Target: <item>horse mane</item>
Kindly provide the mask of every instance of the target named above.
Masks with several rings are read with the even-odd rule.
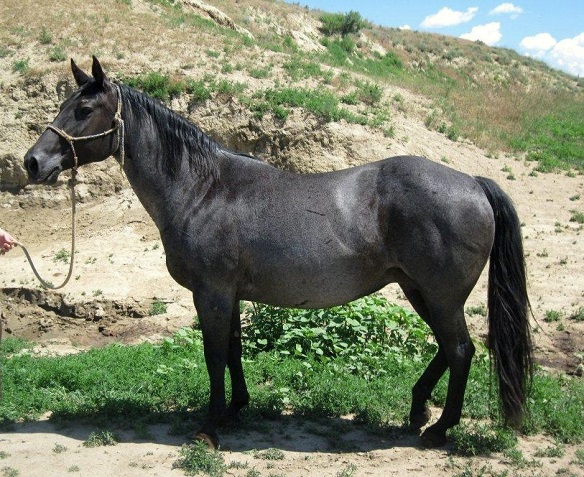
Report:
[[[187,161],[190,169],[203,179],[210,177],[218,180],[219,169],[216,159],[217,153],[221,149],[218,143],[200,130],[199,128],[165,106],[160,102],[144,94],[125,85],[120,84],[124,106],[133,110],[138,121],[144,121],[143,116],[147,115],[152,119],[151,124],[156,128],[160,140],[161,158],[161,169],[172,177],[176,177],[180,170],[183,161]]]

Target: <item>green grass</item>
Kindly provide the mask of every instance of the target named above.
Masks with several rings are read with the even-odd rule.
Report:
[[[432,353],[426,330],[418,317],[377,297],[371,297],[341,308],[315,311],[260,308],[246,311],[252,323],[245,328],[246,342],[244,366],[251,397],[251,404],[244,414],[244,428],[253,429],[264,417],[279,418],[283,412],[320,419],[354,414],[357,425],[365,425],[370,432],[391,433],[407,423],[412,388]],[[51,410],[53,420],[76,419],[110,427],[112,419],[135,422],[145,418],[170,421],[188,412],[196,421],[202,419],[208,400],[208,382],[200,331],[185,329],[156,346],[148,343],[135,346],[114,345],[70,356],[54,357],[36,357],[21,353],[3,359],[3,399],[0,403],[0,429],[9,431],[17,420],[35,418]],[[559,444],[576,444],[584,441],[584,383],[580,380],[538,372],[535,377],[530,402],[530,416],[524,429],[528,434],[545,433],[556,439]],[[476,355],[470,374],[463,413],[464,425],[452,430],[452,437],[460,454],[487,453],[514,445],[514,436],[504,429],[497,415],[497,402],[491,382],[487,353],[483,350]],[[443,377],[433,394],[432,403],[442,407],[446,394],[446,381]],[[3,355],[20,347],[9,337],[2,342]]]
[[[361,30],[367,26],[367,22],[363,19],[359,13],[355,11],[351,11],[347,13],[324,13],[319,17],[322,24],[321,31],[328,36],[339,35],[344,36],[352,34],[358,34]]]
[[[151,305],[150,310],[149,308],[148,314],[149,316],[153,316],[163,314],[167,312],[167,305],[166,303],[159,300],[155,300]]]
[[[173,79],[167,75],[155,71],[148,73],[142,74],[132,78],[126,78],[123,80],[128,86],[139,89],[153,97],[163,101],[167,101],[181,94],[185,91],[185,83]]]
[[[12,64],[12,71],[16,73],[25,74],[29,69],[29,60],[27,59],[22,59],[20,60],[15,60]]]
[[[257,117],[263,117],[266,113],[271,113],[279,119],[286,120],[290,108],[303,108],[325,122],[335,122],[343,119],[349,123],[366,125],[372,123],[376,120],[375,111],[352,112],[341,106],[339,97],[329,90],[323,87],[316,88],[286,87],[268,89],[257,92],[250,98],[243,98],[243,100]]]
[[[570,219],[571,222],[575,222],[579,224],[584,224],[584,213],[582,212],[577,211],[573,211],[571,216]]]
[[[572,104],[569,100],[563,102],[563,109],[559,111],[554,111],[536,115],[529,111],[524,112],[519,131],[516,135],[510,138],[510,145],[518,150],[527,151],[527,160],[538,161],[537,171],[546,172],[562,169],[567,169],[571,168],[584,171],[584,117],[582,113],[584,105],[582,101],[575,100]]]

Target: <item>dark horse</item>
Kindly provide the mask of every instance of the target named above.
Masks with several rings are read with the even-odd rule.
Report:
[[[447,396],[442,416],[421,435],[427,445],[443,445],[447,430],[459,422],[470,365],[474,350],[465,322],[463,306],[489,258],[489,345],[498,382],[501,407],[507,424],[521,425],[532,367],[525,270],[519,220],[511,201],[492,180],[467,175],[420,157],[395,157],[341,171],[316,174],[296,174],[277,169],[260,160],[224,149],[193,125],[148,96],[107,79],[97,59],[93,58],[92,77],[71,63],[78,90],[61,105],[59,114],[25,156],[25,165],[32,183],[55,183],[60,171],[117,155],[133,189],[159,229],[170,274],[179,284],[191,290],[203,333],[205,358],[210,380],[210,401],[208,417],[197,436],[217,446],[216,428],[236,416],[249,400],[241,362],[240,299],[287,307],[319,308],[342,304],[371,293],[391,282],[397,282],[419,315],[430,325],[440,348],[412,390],[410,425],[419,431],[431,418],[426,403],[441,376],[450,369]],[[232,400],[226,404],[224,377],[227,367],[231,376]]]

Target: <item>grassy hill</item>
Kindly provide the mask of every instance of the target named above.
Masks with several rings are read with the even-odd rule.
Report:
[[[393,118],[398,111],[455,141],[465,138],[490,153],[503,151],[533,160],[536,171],[565,170],[584,171],[584,81],[552,69],[541,62],[521,56],[513,51],[446,36],[379,27],[349,15],[327,14],[276,1],[197,0],[110,0],[80,4],[71,0],[44,2],[6,0],[0,8],[0,61],[3,87],[42,78],[52,72],[64,78],[68,71],[64,63],[71,57],[81,61],[95,53],[115,76],[166,101],[181,97],[188,110],[208,100],[218,104],[234,99],[255,118],[268,117],[283,124],[293,110],[302,108],[322,123],[344,121],[380,130],[386,138],[394,136]],[[402,90],[425,99],[420,104],[411,105]]]

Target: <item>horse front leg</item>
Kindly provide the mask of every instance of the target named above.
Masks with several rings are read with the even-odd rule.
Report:
[[[223,424],[227,418],[227,410],[225,392],[225,372],[229,358],[230,336],[232,314],[234,301],[227,292],[205,289],[198,289],[193,295],[194,301],[203,335],[204,353],[206,365],[210,381],[210,396],[208,414],[206,421],[200,430],[196,432],[195,439],[203,440],[210,448],[217,448],[219,444],[217,428]]]

